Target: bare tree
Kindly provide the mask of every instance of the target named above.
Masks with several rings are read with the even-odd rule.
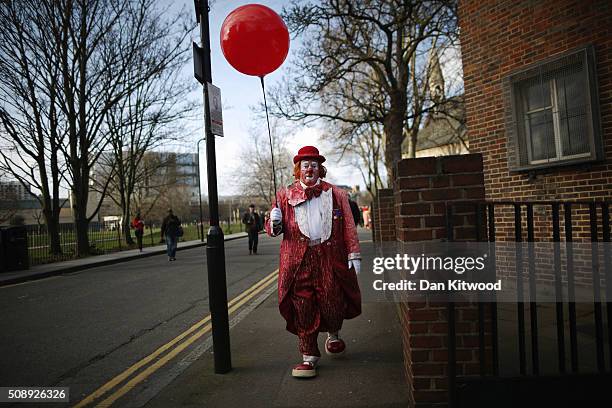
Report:
[[[10,1],[2,3],[3,35],[3,55],[12,56],[1,65],[4,71],[15,71],[11,78],[2,82],[4,100],[1,118],[8,141],[14,148],[12,155],[3,155],[5,164],[17,164],[18,172],[41,191],[46,211],[60,211],[56,193],[63,178],[70,189],[77,240],[77,255],[86,255],[89,251],[88,225],[99,209],[101,201],[88,210],[91,169],[109,144],[109,130],[106,120],[111,109],[142,85],[175,64],[188,48],[185,40],[190,32],[185,13],[169,18],[168,7],[160,8],[155,0],[66,0]]]
[[[190,200],[188,178],[189,176],[178,170],[177,153],[149,152],[143,156],[141,164],[143,168],[138,172],[141,176],[135,186],[135,191],[132,198],[131,207],[140,209],[142,216],[150,220],[161,222],[165,216],[168,208],[172,208],[176,214],[185,217],[190,211]]]
[[[190,206],[190,197],[187,190],[179,188],[174,188],[168,185],[168,188],[163,189],[161,194],[144,201],[145,207],[142,214],[145,220],[157,222],[159,226],[163,220],[167,215],[167,210],[171,208],[176,216],[184,223],[189,222],[192,218],[194,207]]]
[[[345,155],[352,158],[352,166],[358,170],[361,176],[367,191],[373,198],[376,194],[377,189],[384,187],[381,165],[383,164],[383,138],[381,126],[376,123],[370,123],[366,126],[363,126],[356,129],[350,129],[351,135],[343,137],[342,130],[332,134],[336,136],[337,141],[336,145],[341,157]],[[346,144],[347,138],[352,143]]]
[[[302,37],[302,45],[293,60],[287,81],[272,91],[274,114],[288,119],[306,122],[319,119],[342,126],[343,145],[354,144],[354,138],[370,130],[370,123],[382,128],[383,154],[387,173],[391,178],[395,163],[401,159],[401,144],[405,137],[413,139],[410,155],[415,155],[416,138],[423,116],[431,107],[427,97],[428,67],[424,57],[430,48],[453,42],[456,36],[456,2],[452,0],[416,1],[409,2],[399,1],[366,0],[358,2],[346,0],[331,0],[323,3],[308,3],[294,2],[283,13],[292,33]],[[376,144],[369,144],[376,150]]]
[[[48,233],[50,253],[58,255],[61,251],[59,236],[60,194],[60,184],[66,169],[59,150],[67,134],[59,107],[60,91],[60,68],[57,57],[61,50],[58,42],[48,40],[50,20],[56,19],[61,10],[57,2],[27,1],[4,1],[0,7],[0,24],[3,28],[0,32],[0,167],[30,191],[41,192],[34,196],[40,203]]]
[[[188,102],[187,95],[193,87],[193,82],[184,80],[181,75],[183,65],[189,57],[187,54],[176,54],[176,64],[168,66],[166,70],[142,84],[107,112],[106,122],[109,132],[110,153],[101,156],[100,161],[106,170],[106,176],[111,177],[108,195],[121,210],[122,220],[122,231],[127,244],[132,244],[130,224],[136,189],[166,165],[162,160],[143,162],[146,153],[173,140],[178,140],[184,132],[179,122],[192,112],[195,105]],[[106,179],[96,180],[97,191],[103,191],[106,184]]]
[[[233,172],[236,187],[242,196],[246,196],[261,199],[270,206],[274,200],[274,184],[271,155],[268,135],[264,134],[254,128],[250,130],[251,143],[243,147],[239,154],[242,162]],[[278,122],[273,120],[271,127],[275,159],[277,190],[293,182],[292,156],[286,147],[286,142],[280,134]]]
[[[68,125],[68,143],[62,147],[68,164],[75,222],[77,235],[77,251],[79,255],[86,254],[89,250],[87,227],[97,209],[91,215],[87,214],[89,194],[89,179],[91,168],[104,150],[109,139],[105,121],[110,110],[121,100],[134,92],[137,88],[177,62],[177,55],[182,55],[186,48],[185,40],[190,30],[185,24],[179,24],[186,19],[183,14],[170,19],[166,17],[166,10],[159,8],[154,0],[80,0],[65,8],[62,30],[68,34],[65,42],[61,36],[57,39],[63,46],[60,62],[63,80],[62,85],[62,106]]]

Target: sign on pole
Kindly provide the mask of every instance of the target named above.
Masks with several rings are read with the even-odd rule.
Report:
[[[211,131],[213,135],[224,136],[223,133],[222,105],[220,89],[212,84],[207,82],[208,89],[209,105],[210,109],[211,125]]]
[[[193,42],[192,45],[193,56],[194,66],[194,76],[202,85],[205,81],[205,77],[203,59],[203,51],[201,47],[197,43]]]

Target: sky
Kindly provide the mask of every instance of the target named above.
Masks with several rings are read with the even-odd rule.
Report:
[[[242,194],[234,179],[238,169],[245,166],[245,158],[240,156],[245,148],[253,143],[252,130],[262,136],[261,140],[267,140],[267,126],[252,110],[263,102],[263,97],[259,78],[242,74],[229,65],[223,56],[220,44],[220,28],[225,18],[236,8],[254,2],[246,0],[213,0],[209,16],[210,26],[211,59],[213,84],[220,88],[223,106],[224,137],[216,137],[216,146],[218,193],[222,196]],[[290,152],[295,155],[299,148],[306,145],[316,145],[322,154],[329,159],[324,163],[328,170],[326,179],[332,183],[351,186],[358,185],[363,192],[365,186],[359,171],[353,167],[346,157],[340,161],[330,156],[330,149],[317,122],[306,126],[293,122],[288,126],[279,127],[285,132],[282,136]],[[181,143],[169,142],[163,146],[161,150],[185,153],[195,153],[197,141],[204,136],[203,105],[203,88],[197,82],[193,75],[193,66],[191,62],[184,67],[184,80],[194,84],[194,90],[188,98],[199,104],[201,114],[183,124],[185,131]],[[462,89],[461,61],[459,52],[452,50],[439,57],[447,83],[455,83],[458,89]],[[269,89],[282,80],[285,72],[300,46],[300,39],[291,39],[288,57],[280,68],[265,77],[266,85]],[[183,10],[195,21],[194,0],[163,0],[158,4],[170,14],[175,14]],[[207,196],[206,156],[203,142],[200,148],[200,160],[202,192]],[[280,14],[283,7],[289,4],[289,0],[255,0]],[[191,40],[200,43],[199,27],[191,32]],[[292,166],[292,163],[276,163],[277,168]]]
[[[261,133],[267,135],[266,122],[256,120],[256,116],[251,109],[264,101],[259,78],[245,75],[235,70],[224,58],[220,44],[220,30],[225,17],[236,8],[254,1],[216,0],[211,8],[209,17],[210,25],[212,74],[213,84],[220,88],[223,105],[223,115],[224,137],[216,137],[216,147],[218,186],[219,195],[229,195],[240,194],[232,179],[236,168],[243,164],[239,152],[252,141],[248,131],[255,126],[261,126]],[[291,134],[285,136],[289,150],[295,154],[299,148],[305,145],[313,145],[319,147],[321,154],[326,155],[324,142],[320,137],[321,131],[315,126],[306,127],[293,124]],[[346,163],[326,161],[329,181],[339,184],[364,186],[360,175]],[[176,148],[182,151],[195,151],[196,141],[204,135],[203,120],[196,120],[186,125],[191,131],[187,142]],[[282,79],[284,70],[293,53],[300,44],[292,39],[287,60],[279,69],[265,77],[266,87]],[[258,0],[258,3],[265,5],[280,13],[287,1],[277,0]],[[205,171],[206,167],[204,143],[201,143],[202,192],[206,195],[207,187]],[[183,6],[195,16],[193,1],[187,0],[174,2],[173,6],[178,10]],[[197,101],[203,101],[202,88],[198,87],[192,96]],[[192,41],[199,42],[199,28],[192,33]],[[195,78],[186,75],[186,79],[196,81]],[[192,74],[192,67],[188,67],[187,71]]]
[[[253,140],[248,131],[254,128],[267,139],[267,129],[264,121],[257,120],[252,108],[262,103],[263,99],[259,78],[245,75],[235,70],[224,58],[220,44],[220,31],[222,23],[229,13],[240,6],[255,1],[225,0],[214,0],[209,14],[212,73],[213,84],[220,88],[223,104],[224,137],[216,137],[218,188],[219,195],[231,195],[240,194],[233,179],[237,168],[244,165],[240,151]],[[316,123],[307,127],[292,122],[290,134],[283,135],[289,149],[295,155],[300,147],[307,145],[317,146],[322,154],[329,156],[329,147]],[[360,173],[349,162],[348,157],[339,162],[333,159],[325,162],[328,172],[327,180],[332,183],[353,186],[358,184],[363,192],[365,187]],[[449,49],[439,56],[449,95],[463,88],[460,55],[457,49]],[[186,142],[175,150],[195,152],[196,141],[204,135],[203,119],[197,119],[186,125],[191,131]],[[280,68],[265,77],[266,86],[272,86],[282,80],[284,72],[300,45],[299,39],[291,39],[288,57]],[[195,18],[193,0],[181,0],[177,1],[165,0],[171,3],[171,8],[177,11],[184,7]],[[280,14],[283,6],[288,5],[289,0],[257,0],[258,3],[266,5]],[[202,144],[200,165],[202,170],[202,192],[207,195],[205,151]],[[192,96],[194,100],[203,103],[202,88],[198,87]],[[190,65],[186,70],[186,80],[197,81],[193,77],[193,69]],[[192,41],[200,43],[199,28],[192,33]],[[277,168],[288,164],[277,163]]]

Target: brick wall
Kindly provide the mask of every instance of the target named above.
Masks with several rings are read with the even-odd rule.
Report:
[[[410,407],[423,408],[446,407],[448,403],[448,309],[446,304],[433,304],[422,302],[404,302],[397,305],[402,331],[404,350],[405,374],[408,382],[411,386],[410,395]],[[478,357],[478,314],[477,306],[472,304],[464,304],[455,306],[456,348],[456,376],[472,376],[479,375],[480,367]],[[490,330],[485,331],[486,351],[490,354]],[[486,327],[490,327],[490,314],[487,309],[485,317]],[[490,357],[487,366],[487,372],[490,372]]]
[[[374,228],[373,238],[375,242],[388,241],[396,241],[396,235],[395,213],[394,200],[394,194],[393,189],[379,189],[373,203],[373,208],[372,212],[374,216],[373,221]]]
[[[394,204],[394,193],[393,189],[379,189],[377,197],[377,206],[380,223],[380,241],[396,241],[396,236],[395,211]]]
[[[454,210],[453,221],[455,237],[460,240],[473,240],[476,234],[475,225],[475,206],[470,204],[483,200],[485,196],[482,169],[482,157],[478,153],[469,155],[404,159],[398,163],[394,188],[397,240],[401,242],[440,240],[446,238],[446,209],[452,202]],[[402,302],[397,305],[402,331],[406,377],[410,386],[410,406],[422,408],[448,406],[448,313],[447,304],[434,304],[426,302]],[[478,329],[477,306],[472,304],[457,304],[455,313],[456,325],[456,375],[475,375],[479,373],[478,350]]]
[[[482,159],[480,154],[404,159],[397,164],[397,176],[394,186],[394,193],[397,217],[396,222],[397,237],[399,241],[416,241],[446,238],[446,218],[447,204],[454,202],[453,209],[454,216],[453,223],[455,240],[475,239],[475,208],[469,202],[477,202],[484,199],[485,193],[483,184]]]
[[[377,200],[375,196],[371,203],[370,208],[371,226],[372,234],[372,238],[373,242],[380,242],[380,231],[379,218],[377,206]]]
[[[459,0],[460,35],[463,67],[467,125],[471,151],[483,154],[486,191],[486,199],[491,200],[584,200],[609,198],[612,194],[612,3],[608,0],[587,1],[575,0],[551,0],[531,1]],[[504,79],[527,66],[579,47],[594,45],[604,148],[606,160],[601,163],[560,168],[531,176],[526,173],[510,173],[507,158],[507,136],[505,128],[506,100],[502,84]],[[500,210],[498,228],[499,238],[512,235],[512,212]],[[542,227],[541,236],[550,240],[551,227]],[[542,209],[543,222],[550,223],[549,213]],[[588,225],[588,216],[576,220],[577,224]]]

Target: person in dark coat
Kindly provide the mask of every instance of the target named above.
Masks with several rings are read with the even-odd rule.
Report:
[[[176,261],[176,254],[178,238],[181,232],[181,223],[178,217],[174,215],[172,209],[168,209],[168,215],[164,219],[161,228],[161,234],[162,240],[166,239],[165,240],[167,247],[167,252],[169,261]]]
[[[354,224],[357,226],[358,225],[363,225],[363,223],[361,211],[357,203],[351,199],[349,197],[349,203],[351,210],[352,215],[354,220]]]
[[[248,240],[249,254],[257,254],[258,239],[258,235],[262,225],[261,219],[259,215],[255,210],[255,205],[251,204],[249,207],[249,211],[245,213],[242,219],[242,223],[245,224],[248,235]]]

